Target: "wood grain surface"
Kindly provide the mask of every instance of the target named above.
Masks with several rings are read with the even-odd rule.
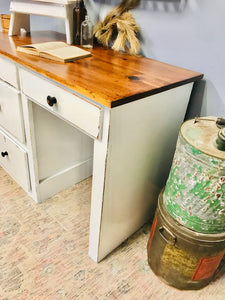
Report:
[[[116,52],[110,49],[106,49],[102,47],[95,47],[91,51],[93,56],[67,63],[62,63],[22,53],[16,51],[16,46],[55,40],[61,40],[65,41],[65,35],[54,32],[42,31],[44,32],[34,32],[29,36],[24,37],[16,36],[10,37],[5,33],[0,33],[0,54],[34,71],[63,85],[84,96],[108,107],[114,107],[120,105],[182,85],[191,82],[202,79],[203,74],[174,66],[148,58],[131,56],[122,52]]]

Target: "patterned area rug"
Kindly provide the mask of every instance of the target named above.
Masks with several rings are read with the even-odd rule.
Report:
[[[168,300],[172,299],[181,300],[187,299],[216,300],[225,300],[225,274],[220,275],[216,280],[201,290],[195,291],[180,291],[164,284],[154,275],[148,265],[146,247],[150,231],[151,224],[147,224],[137,232],[101,262],[97,264],[88,257],[88,245],[91,187],[91,178],[71,187],[56,195],[42,204],[36,204],[0,167],[0,300],[56,300],[61,299],[76,300],[96,299],[112,300],[119,299],[138,300],[159,299]]]

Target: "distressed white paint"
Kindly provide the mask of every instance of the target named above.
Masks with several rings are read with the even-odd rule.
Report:
[[[29,141],[27,146],[28,148],[30,163],[31,183],[33,187],[33,194],[32,196],[36,202],[42,202],[60,191],[92,175],[93,140],[89,137],[66,123],[62,120],[41,107],[32,102],[27,96],[23,95],[23,103],[25,118],[25,127]]]
[[[71,3],[75,1],[53,1],[17,0],[12,0],[10,4],[11,19],[10,22],[9,34],[10,36],[14,35],[18,35],[20,32],[20,28],[24,28],[28,32],[30,32],[30,15],[38,15],[50,17],[60,18],[64,20],[65,24],[66,40],[68,44],[72,44],[73,40],[73,16],[72,14],[73,6]]]
[[[21,105],[20,92],[11,86],[0,80],[0,125],[3,127],[19,140],[22,144],[25,140],[24,130],[23,119],[22,109]]]
[[[23,69],[20,69],[20,73],[22,88],[23,93],[27,95],[39,105],[41,105],[52,113],[65,120],[78,128],[83,130],[86,133],[95,138],[99,138],[101,130],[101,124],[102,120],[101,115],[101,106],[99,105],[93,104],[73,94],[68,92],[61,87],[49,81]],[[57,104],[50,107],[47,103],[47,96],[49,95],[57,99]]]
[[[19,88],[18,81],[18,74],[16,66],[14,63],[7,59],[0,57],[0,80],[1,78],[4,82],[5,81],[11,85],[17,88]]]
[[[34,127],[33,112],[33,108],[32,103],[23,93],[22,96],[22,104],[24,115],[24,122],[26,138],[26,142],[28,157],[29,169],[30,173],[31,191],[29,194],[34,200],[35,202],[39,202],[40,197],[39,192],[39,177],[38,166],[37,157],[36,144]]]
[[[95,178],[98,187],[93,187],[91,222],[91,227],[90,236],[90,245],[89,254],[96,262],[102,259],[129,236],[137,230],[153,215],[157,200],[158,193],[165,183],[169,170],[175,146],[179,128],[182,123],[190,95],[193,83],[186,85],[121,106],[112,109],[110,115],[110,119],[104,128],[105,139],[103,139],[101,145],[95,142],[94,167],[94,178],[97,173],[98,178]],[[93,194],[98,190],[98,198]]]
[[[0,163],[3,168],[18,182],[18,184],[22,186],[25,191],[29,191],[30,189],[30,182],[28,166],[27,159],[27,155],[26,151],[17,144],[6,135],[0,130],[0,151],[1,153],[6,151],[9,154],[4,157],[0,156]]]
[[[42,202],[58,192],[63,190],[91,176],[92,174],[92,168],[93,162],[92,158],[88,160],[75,165],[62,171],[57,173],[52,176],[47,178],[39,183],[39,197],[38,202]]]
[[[90,223],[89,246],[89,255],[93,260],[98,261],[98,253],[100,230],[102,214],[102,205],[104,196],[105,174],[105,170],[107,163],[108,139],[109,128],[110,120],[110,109],[105,107],[104,110],[103,131],[102,136],[102,140],[94,140],[94,150],[93,169],[92,192],[91,208]]]
[[[81,162],[85,162],[93,157],[93,140],[89,137],[60,119],[46,110],[33,103],[32,107],[35,136],[37,157],[38,165],[39,181],[42,181],[74,165],[80,164]],[[87,177],[91,175],[92,171],[87,176]]]
[[[38,187],[39,191],[38,202],[41,202],[60,191],[92,175],[93,147],[93,140],[89,137],[39,106],[33,103],[32,106],[32,114],[31,119],[33,123],[33,128],[32,139],[35,139],[35,146],[38,174]]]
[[[78,97],[63,87],[33,72],[28,71],[20,66],[20,85],[22,89],[22,103],[24,123],[26,142],[22,148],[17,138],[7,137],[2,128],[0,146],[5,151],[16,154],[11,163],[1,157],[0,163],[8,171],[36,202],[41,202],[63,189],[91,175],[92,171],[93,142],[94,146],[92,200],[91,205],[89,254],[94,261],[99,261],[103,258],[141,226],[154,212],[158,193],[165,183],[174,150],[178,132],[184,117],[193,83],[188,84],[120,106],[111,109],[99,106]],[[45,102],[48,95],[57,97],[58,103],[56,107],[50,108]],[[99,131],[98,126],[102,127],[102,137],[98,139]],[[95,137],[92,141],[88,135]],[[72,127],[71,123],[79,128]],[[4,148],[9,145],[8,149]],[[20,93],[19,89],[16,93]]]

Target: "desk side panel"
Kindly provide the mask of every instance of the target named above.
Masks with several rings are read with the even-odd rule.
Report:
[[[158,194],[165,184],[170,168],[174,152],[179,129],[183,121],[193,84],[191,83],[186,85],[119,107],[112,109],[111,114],[108,150],[103,199],[101,215],[101,221],[98,252],[98,262],[102,259],[145,223],[153,217],[157,203]]]

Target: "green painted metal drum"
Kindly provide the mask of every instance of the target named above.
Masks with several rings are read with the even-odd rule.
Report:
[[[186,121],[181,127],[178,139],[175,153],[172,165],[163,196],[163,200],[166,208],[170,215],[181,224],[196,231],[206,233],[216,233],[225,232],[225,139],[225,128],[218,127],[217,118],[213,117]]]

